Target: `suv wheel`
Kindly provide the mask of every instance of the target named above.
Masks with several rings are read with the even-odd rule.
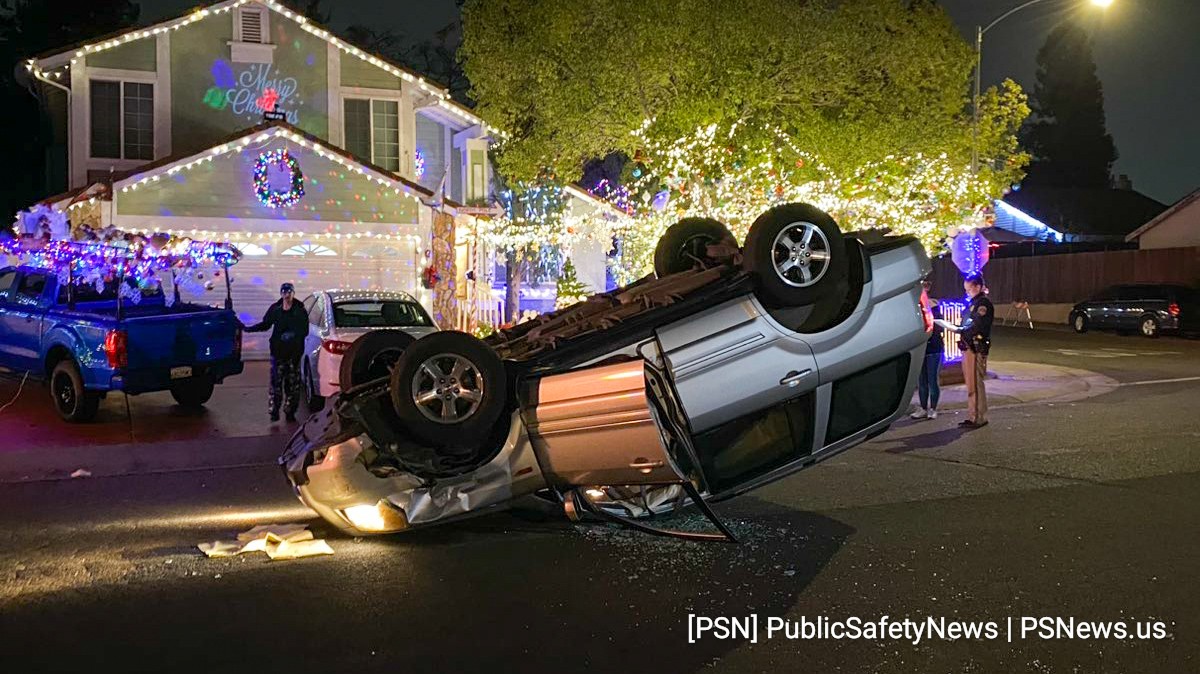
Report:
[[[748,234],[744,253],[745,265],[755,276],[761,298],[770,304],[788,306],[811,304],[843,289],[849,268],[843,235],[831,217],[816,207],[805,204],[786,204],[769,209],[753,223]]]
[[[1088,328],[1087,316],[1082,313],[1077,313],[1072,316],[1071,324],[1074,331],[1081,334],[1087,332]]]
[[[354,341],[343,356],[339,369],[339,386],[342,391],[381,378],[388,377],[406,349],[416,341],[411,335],[397,330],[381,330],[367,333]]]
[[[711,261],[708,257],[707,246],[728,239],[733,241],[733,236],[723,223],[709,218],[692,217],[682,219],[667,229],[656,245],[654,256],[654,269],[656,277],[661,278],[673,274],[687,271]]]
[[[416,341],[404,352],[391,375],[391,397],[396,414],[414,436],[439,447],[467,447],[484,441],[491,432],[506,405],[507,379],[501,359],[487,344],[468,334],[460,332],[436,332]]]
[[[85,389],[78,365],[72,359],[64,359],[55,365],[50,378],[50,389],[55,409],[64,420],[75,423],[91,421],[95,417],[98,410],[100,395],[94,392],[90,392]]]
[[[1158,321],[1152,316],[1146,316],[1142,318],[1140,325],[1141,334],[1146,337],[1151,338],[1157,338],[1159,335],[1159,328]]]

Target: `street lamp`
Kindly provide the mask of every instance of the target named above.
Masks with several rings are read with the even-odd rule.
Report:
[[[1028,7],[1047,0],[1029,0],[1007,11],[985,26],[977,26],[976,47],[976,60],[974,82],[973,107],[973,114],[972,171],[976,172],[978,168],[979,105],[981,92],[981,74],[983,37],[985,33],[1008,17]],[[1090,4],[1097,7],[1104,8],[1110,7],[1115,0],[1090,0]]]

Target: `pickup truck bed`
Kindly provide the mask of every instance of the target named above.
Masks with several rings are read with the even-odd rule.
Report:
[[[69,304],[54,275],[40,269],[23,267],[0,269],[0,369],[51,381],[55,404],[61,406],[60,394],[67,383],[73,384],[75,396],[94,409],[95,401],[111,390],[133,394],[170,390],[181,404],[201,405],[210,397],[212,385],[241,372],[241,328],[233,311],[181,303],[167,307],[161,293],[145,295],[138,303],[108,299],[102,294],[94,301]],[[54,381],[56,369],[63,362],[71,364],[65,380]],[[72,414],[63,414],[71,420],[83,420]]]

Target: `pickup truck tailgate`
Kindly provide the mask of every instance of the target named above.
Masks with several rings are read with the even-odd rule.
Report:
[[[234,313],[223,310],[209,310],[183,314],[169,314],[124,319],[120,325],[128,334],[128,368],[134,370],[190,365],[228,359],[234,357],[237,325]]]

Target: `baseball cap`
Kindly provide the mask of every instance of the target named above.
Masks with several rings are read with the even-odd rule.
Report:
[[[281,294],[285,292],[294,292],[295,289],[293,284],[289,282],[281,283],[280,292]]]

